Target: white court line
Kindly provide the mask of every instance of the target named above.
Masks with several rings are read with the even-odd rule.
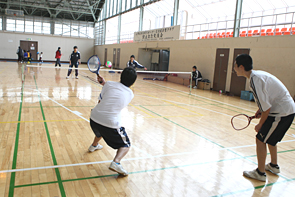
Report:
[[[68,111],[69,111],[74,114],[81,118],[82,119],[88,122],[90,122],[89,120],[80,115],[81,114],[76,112],[78,111],[73,111],[61,104],[53,99],[52,99],[46,95],[42,93],[38,90],[30,88],[27,88],[32,90],[35,91],[39,92],[37,93],[45,97],[55,103]],[[34,94],[33,92],[32,94]]]
[[[160,73],[174,74],[173,73],[187,74],[191,75],[191,72],[187,72],[171,71],[144,71],[138,70],[135,72],[140,73],[156,73],[154,74]],[[25,66],[30,67],[47,68],[56,68],[58,67],[51,66],[41,66],[31,65],[27,65]],[[110,71],[121,72],[124,70],[110,69],[101,69],[98,71],[102,72],[100,71]],[[71,69],[84,70],[90,70],[87,68],[73,68],[75,67],[71,68]],[[69,69],[69,67],[59,67],[61,69]]]
[[[212,99],[197,95],[198,94],[191,94],[191,95],[202,98],[208,100],[212,101],[226,105],[234,107],[240,109],[247,111],[249,111],[255,113],[255,111],[252,111],[248,109],[243,108],[233,105],[220,101]],[[157,84],[151,83],[152,82],[143,81],[143,82],[151,84],[162,87],[176,91],[184,93],[185,93],[187,96],[188,92],[183,91],[172,88]]]
[[[48,169],[64,167],[78,166],[96,164],[113,162],[110,160],[108,161],[89,162],[85,163],[70,164],[60,165],[50,166],[31,168],[17,169],[0,171],[0,173],[7,173],[11,172],[28,171],[33,170]],[[163,157],[181,155],[197,153],[195,152],[183,152],[181,153],[177,153],[162,155],[144,157],[140,157],[127,159],[122,159],[122,161],[129,161],[142,159],[159,158]],[[46,95],[42,94],[39,90],[33,89],[31,90],[37,91],[42,95],[46,97],[50,100],[59,105],[65,109],[77,115],[71,110],[54,100],[50,98]],[[256,146],[255,144],[253,145],[248,145],[236,147],[225,148],[221,148],[218,150],[225,150],[237,148],[241,148],[245,147]],[[221,114],[224,115],[229,116],[231,116],[220,112],[218,112],[204,108],[196,106],[193,107],[195,107],[206,110]],[[81,118],[89,122],[89,120],[83,117],[78,115]],[[295,140],[290,140],[288,141],[284,141],[280,143],[295,141]],[[164,100],[166,99],[155,98],[154,99]],[[181,102],[170,101],[175,103],[179,103]],[[145,97],[153,98],[154,97],[146,96]]]
[[[31,65],[27,65],[25,66],[30,67],[45,68],[52,68],[61,69],[65,69],[69,70],[67,69],[80,70],[90,70],[87,68],[76,68],[72,67],[74,68],[64,67],[57,67],[59,68],[52,66],[39,66]]]
[[[81,166],[87,165],[98,164],[109,163],[113,161],[114,160],[106,160],[108,161],[103,161],[89,162],[83,163],[69,164],[50,166],[45,166],[41,167],[29,168],[18,169],[6,170],[0,171],[0,173],[8,173],[15,172],[30,171],[35,170],[50,169],[66,167]],[[194,151],[190,152],[185,152],[168,154],[151,156],[143,157],[139,157],[126,159],[122,159],[122,161],[131,161],[143,159],[147,159],[160,158],[172,156],[186,155],[190,154],[199,153],[199,151]],[[222,148],[217,149],[219,150],[237,149],[236,148],[252,147],[257,145],[255,144],[251,145],[248,145],[236,147]],[[283,141],[279,143],[294,142],[295,140],[289,140],[287,141]]]

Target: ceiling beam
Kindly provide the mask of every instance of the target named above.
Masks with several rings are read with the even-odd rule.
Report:
[[[47,7],[43,5],[36,5],[23,3],[13,2],[0,2],[0,4],[11,5],[19,6],[24,7],[31,7],[45,9],[53,10],[57,10],[61,12],[63,11],[63,12],[80,13],[80,14],[82,13],[87,15],[91,15],[91,13],[84,11],[73,10],[61,8],[55,8]],[[87,10],[90,9],[86,7],[83,9]],[[101,8],[97,8],[100,10],[101,10]]]

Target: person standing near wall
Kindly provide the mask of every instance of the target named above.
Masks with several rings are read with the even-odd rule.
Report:
[[[76,70],[75,68],[75,75],[77,80],[78,78],[78,65],[81,64],[80,56],[80,52],[78,51],[78,47],[76,46],[74,46],[74,50],[71,55],[70,58],[70,63],[68,73],[66,79],[69,79],[69,77],[72,71],[72,67],[75,66]]]
[[[61,55],[62,57],[61,51],[61,47],[58,47],[58,51],[57,49],[55,57],[56,59],[55,67],[56,67],[58,63],[60,68],[61,66],[60,61]]]
[[[18,57],[18,61],[21,62],[23,61],[23,54],[24,56],[23,51],[19,45],[16,55],[17,53]]]

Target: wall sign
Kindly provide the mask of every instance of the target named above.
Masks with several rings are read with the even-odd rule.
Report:
[[[177,40],[179,39],[180,31],[180,26],[171,26],[173,27],[168,27],[157,29],[144,31],[136,32],[134,34],[134,42],[149,41],[154,41],[173,40]]]

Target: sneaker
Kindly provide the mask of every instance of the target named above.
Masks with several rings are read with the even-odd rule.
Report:
[[[69,76],[67,76],[66,79],[69,79]]]
[[[244,171],[243,174],[244,176],[250,178],[255,179],[260,181],[264,181],[265,183],[266,179],[266,175],[260,175],[257,171],[257,169],[250,171]]]
[[[197,86],[194,86],[193,89],[197,89]]]
[[[103,148],[103,146],[99,144],[96,146],[91,145],[88,150],[90,151],[88,152],[94,152],[95,150],[99,150]]]
[[[265,165],[265,170],[269,171],[275,174],[276,174],[280,173],[280,169],[279,166],[275,167],[273,167],[269,164],[271,163]]]
[[[118,164],[113,161],[112,162],[109,167],[109,169],[113,171],[118,173],[119,174],[124,176],[128,176],[128,172],[125,170],[123,168],[121,164]]]
[[[78,76],[74,77],[77,79],[78,79]]]

